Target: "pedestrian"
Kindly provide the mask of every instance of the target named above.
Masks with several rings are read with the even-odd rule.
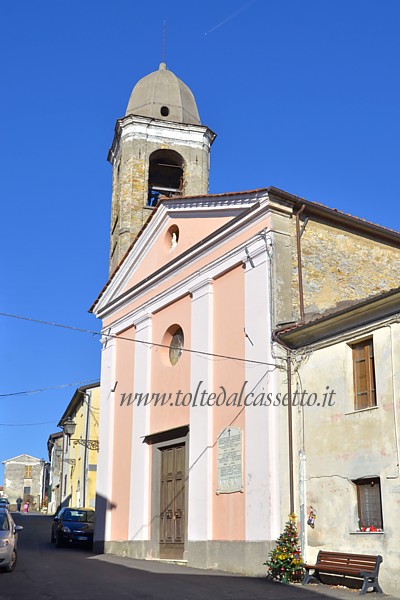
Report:
[[[17,509],[18,512],[22,511],[21,510],[21,506],[23,502],[22,498],[19,496],[16,501]]]
[[[24,503],[24,513],[28,513],[29,509],[29,501],[26,501],[25,505]]]

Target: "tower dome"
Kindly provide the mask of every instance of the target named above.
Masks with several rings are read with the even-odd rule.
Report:
[[[139,80],[132,91],[126,112],[126,116],[131,115],[136,115],[181,123],[196,124],[200,125],[200,119],[196,103],[192,91],[175,74],[167,69],[165,63],[161,63],[158,70],[153,72]]]

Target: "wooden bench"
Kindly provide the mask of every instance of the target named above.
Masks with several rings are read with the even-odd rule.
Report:
[[[378,582],[379,568],[383,560],[381,556],[331,552],[321,551],[319,553],[315,565],[303,564],[303,567],[306,571],[302,583],[307,584],[313,578],[321,582],[320,574],[339,575],[346,576],[363,580],[360,595],[364,595],[372,587],[377,593],[383,593]],[[312,575],[309,571],[313,571]]]

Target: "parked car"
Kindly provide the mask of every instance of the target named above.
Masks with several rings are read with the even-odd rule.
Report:
[[[6,509],[10,510],[10,503],[8,499],[9,498],[1,497],[0,498],[0,508],[8,508]]]
[[[0,507],[0,568],[8,572],[12,572],[16,566],[17,558],[17,547],[18,531],[23,530],[22,526],[15,525],[12,517],[9,511],[5,507]]]
[[[84,544],[89,546],[93,546],[93,535],[95,516],[95,510],[88,508],[79,508],[63,507],[54,518],[51,534],[51,541],[56,543],[56,547],[60,547],[64,545],[73,543]]]

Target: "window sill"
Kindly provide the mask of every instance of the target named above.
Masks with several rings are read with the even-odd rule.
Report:
[[[371,532],[365,531],[366,532],[358,531],[352,531],[351,530],[350,535],[381,535],[385,534],[385,531],[369,531]]]
[[[345,416],[350,415],[358,414],[360,413],[367,412],[375,410],[379,408],[379,406],[372,406],[374,407],[362,408],[364,409],[355,410],[345,413]]]

